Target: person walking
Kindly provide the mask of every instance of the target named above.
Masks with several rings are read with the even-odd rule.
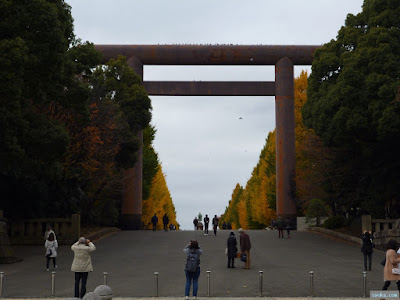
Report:
[[[284,222],[282,218],[280,217],[278,217],[278,220],[276,222],[276,226],[278,231],[279,237],[280,239],[282,235],[282,238],[284,238],[284,231],[283,233],[284,227]]]
[[[153,231],[156,231],[156,227],[158,222],[158,218],[156,214],[154,214],[154,215],[151,220],[151,221],[153,225]]]
[[[95,246],[90,240],[83,237],[80,237],[78,241],[71,246],[71,250],[74,252],[74,256],[71,268],[71,271],[75,272],[75,276],[74,297],[82,299],[86,293],[86,285],[88,276],[88,272],[92,272],[93,268],[91,260],[91,252],[97,250]]]
[[[240,228],[239,230],[240,236],[240,244],[241,252],[245,254],[246,254],[247,258],[245,264],[244,269],[250,269],[250,254],[251,244],[250,239],[248,234],[243,231],[244,230]]]
[[[169,219],[166,213],[165,213],[163,217],[163,219],[164,231],[168,231],[168,227]]]
[[[208,215],[206,214],[204,219],[205,235],[208,235],[209,219]]]
[[[371,271],[372,261],[373,246],[373,242],[371,232],[369,232],[366,230],[364,230],[364,232],[362,236],[362,243],[361,252],[363,253],[364,263],[364,271],[367,271],[367,260],[368,258],[369,267],[369,271]]]
[[[212,222],[214,233],[215,237],[217,233],[218,222],[219,224],[219,218],[218,220],[217,216],[216,214],[212,220]]]
[[[197,217],[195,217],[193,221],[194,227],[195,232],[197,229],[198,231],[198,222],[199,222]]]
[[[193,281],[193,292],[192,290],[193,299],[196,299],[198,290],[198,280],[200,273],[200,255],[204,252],[200,248],[196,240],[191,240],[189,244],[184,247],[183,251],[187,257],[185,267],[186,284],[185,287],[185,299],[189,299],[190,289]]]
[[[290,239],[290,231],[292,227],[292,223],[290,219],[288,218],[286,218],[284,222],[284,228],[286,229],[287,233],[287,238]],[[283,238],[283,233],[282,236]]]
[[[386,262],[384,268],[384,285],[382,289],[383,290],[387,290],[391,283],[391,281],[396,281],[397,286],[399,291],[400,291],[400,274],[395,274],[393,273],[393,269],[395,269],[399,270],[400,257],[398,256],[396,252],[399,248],[399,247],[396,241],[392,239],[388,241],[386,255]]]
[[[44,245],[46,250],[45,254],[46,258],[46,267],[47,271],[49,271],[49,267],[50,261],[51,259],[53,262],[53,266],[55,270],[57,267],[56,261],[58,244],[57,240],[55,238],[55,234],[52,232],[51,232],[46,240]]]
[[[228,238],[227,242],[227,246],[228,252],[227,250],[228,260],[228,268],[235,268],[234,263],[237,253],[237,243],[236,238],[234,232],[231,232]]]

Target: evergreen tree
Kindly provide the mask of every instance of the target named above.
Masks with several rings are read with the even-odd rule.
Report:
[[[400,216],[399,194],[400,194],[399,177],[400,160],[397,151],[400,144],[400,29],[400,2],[391,0],[365,0],[362,12],[357,15],[348,14],[345,25],[340,29],[336,40],[331,41],[316,51],[309,80],[308,100],[303,109],[303,116],[305,124],[314,130],[333,151],[331,181],[327,189],[334,206],[359,207],[376,216],[385,216],[385,212],[395,218]]]

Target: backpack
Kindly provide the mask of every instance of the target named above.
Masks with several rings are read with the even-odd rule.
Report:
[[[199,252],[196,250],[189,250],[189,254],[187,258],[186,266],[185,267],[185,271],[192,272],[190,273],[195,273],[197,270],[199,266],[200,262],[199,256]]]

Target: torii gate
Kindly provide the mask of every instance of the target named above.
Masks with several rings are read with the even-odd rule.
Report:
[[[275,65],[275,82],[258,81],[254,82],[244,82],[164,81],[143,81],[144,87],[149,95],[200,96],[275,96],[276,130],[276,211],[278,217],[288,218],[296,218],[295,179],[295,137],[294,106],[294,65],[311,65],[314,51],[321,46],[312,45],[308,46],[283,45],[125,45],[96,45],[96,49],[103,53],[105,62],[120,55],[126,56],[129,65],[143,80],[143,65]],[[121,224],[123,229],[141,230],[142,204],[142,169],[143,151],[142,146],[138,153],[138,160],[135,166],[125,172]],[[143,140],[143,133],[139,132],[139,138]]]

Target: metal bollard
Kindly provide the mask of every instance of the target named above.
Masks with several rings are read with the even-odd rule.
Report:
[[[308,272],[310,273],[310,297],[314,297],[314,276],[313,278],[314,272],[312,271]]]
[[[207,271],[207,297],[210,297],[210,275],[211,271]]]
[[[155,297],[158,297],[159,296],[158,289],[158,274],[159,274],[158,272],[154,272],[155,280]]]
[[[56,272],[52,271],[54,272],[51,272],[51,297],[55,297],[55,276]]]
[[[264,296],[263,295],[263,271],[259,271],[259,283],[260,293],[260,297]]]
[[[363,297],[366,297],[367,281],[366,283],[367,276],[367,272],[365,271],[363,271]]]
[[[4,272],[0,272],[0,297],[3,297],[3,286],[4,276]]]
[[[106,285],[107,285],[107,277],[108,273],[107,272],[103,272],[103,284]]]

